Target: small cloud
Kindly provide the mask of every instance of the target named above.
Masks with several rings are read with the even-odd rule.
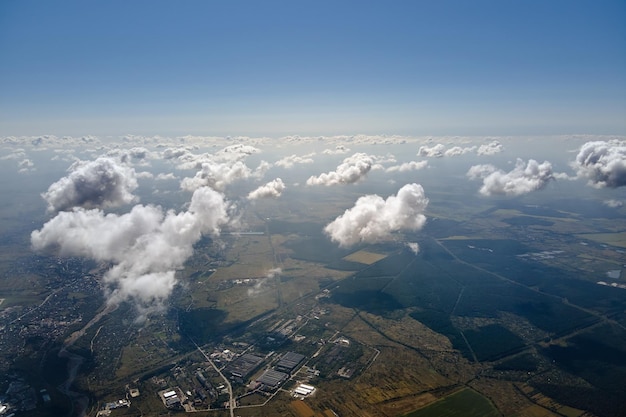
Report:
[[[477,151],[477,155],[483,155],[487,156],[496,154],[502,152],[503,148],[503,147],[499,141],[495,140],[487,144],[481,145],[479,146]]]
[[[452,156],[457,156],[473,152],[476,150],[476,146],[469,147],[465,147],[455,146],[448,149],[444,152],[444,155],[449,157]]]
[[[419,244],[415,242],[410,242],[406,243],[406,245],[413,253],[417,255],[419,253],[420,247],[419,249]]]
[[[189,178],[184,178],[181,182],[181,188],[186,191],[194,191],[199,188],[206,186],[210,187],[221,192],[228,185],[235,181],[248,178],[253,175],[250,168],[240,161],[233,163],[220,163],[207,161],[201,164],[201,168],[194,177]]]
[[[323,173],[318,176],[311,176],[306,183],[308,185],[322,185],[329,186],[341,184],[351,184],[357,182],[363,178],[368,172],[374,168],[374,157],[363,153],[355,153],[355,154],[344,159],[342,163],[338,166],[336,170],[327,173]]]
[[[253,287],[249,288],[247,292],[248,296],[253,297],[257,295],[262,292],[264,288],[268,283],[268,281],[272,280],[281,275],[282,275],[282,268],[273,268],[268,271],[265,278],[258,280]]]
[[[609,199],[602,202],[607,206],[613,208],[617,208],[622,207],[624,203],[622,201],[613,199]]]
[[[337,155],[349,153],[350,149],[343,145],[337,145],[334,150],[332,149],[326,149],[321,153],[328,155]]]
[[[177,180],[178,178],[175,174],[171,173],[166,173],[168,174],[163,173],[159,173],[155,178],[155,179],[160,181],[173,180]]]
[[[441,144],[437,144],[431,147],[427,146],[421,146],[418,151],[417,155],[423,157],[440,158],[444,156],[445,149],[445,145]]]
[[[18,163],[18,172],[22,173],[32,171],[34,171],[34,163],[29,159],[24,159]]]
[[[261,186],[253,191],[249,193],[247,198],[251,200],[255,200],[261,198],[275,198],[280,197],[285,188],[285,186],[281,178],[276,178],[275,180],[271,181],[266,184]]]
[[[530,159],[526,165],[523,160],[517,159],[515,168],[508,173],[498,169],[489,164],[472,166],[467,172],[467,176],[473,180],[478,179],[482,179],[483,185],[480,189],[480,193],[486,196],[501,194],[511,196],[516,196],[542,189],[554,178],[551,164],[546,161],[540,164],[537,161]]]
[[[389,167],[384,171],[388,173],[395,172],[405,172],[417,170],[420,170],[428,166],[428,161],[418,161],[420,162],[413,161],[402,163],[402,164]]]
[[[269,162],[262,160],[259,165],[254,171],[253,176],[256,178],[260,178],[264,177],[267,172],[272,166]]]
[[[287,169],[293,168],[294,164],[310,164],[314,162],[314,161],[311,157],[315,155],[315,153],[311,153],[306,155],[300,156],[294,154],[283,158],[274,163],[276,164],[274,165]]]
[[[136,178],[141,179],[153,179],[155,175],[148,171],[143,171],[141,172],[137,172],[136,174]]]
[[[396,195],[389,196],[386,200],[377,195],[367,195],[359,198],[353,207],[347,210],[324,228],[324,232],[334,241],[338,242],[340,246],[350,246],[360,242],[374,243],[390,237],[391,233],[404,230],[416,231],[422,228],[426,222],[426,218],[423,213],[428,203],[421,185],[413,183],[403,186]]]
[[[27,156],[24,150],[24,149],[19,148],[21,149],[16,149],[14,150],[10,153],[4,156],[0,157],[0,160],[12,160],[25,159]]]

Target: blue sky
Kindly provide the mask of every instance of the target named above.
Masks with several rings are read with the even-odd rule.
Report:
[[[328,135],[335,134],[472,135],[626,134],[626,1],[357,1],[57,1],[2,0],[0,8],[0,135],[122,135],[127,133],[150,135]]]

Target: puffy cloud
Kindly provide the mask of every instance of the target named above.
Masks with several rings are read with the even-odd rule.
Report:
[[[185,147],[180,147],[176,148],[169,148],[165,149],[162,153],[162,158],[165,159],[177,159],[182,158],[188,155],[192,155],[189,148]]]
[[[551,180],[554,180],[554,175],[551,164],[546,161],[540,164],[537,161],[530,159],[526,165],[523,160],[517,159],[515,168],[509,172],[505,172],[497,169],[492,165],[479,165],[473,166],[468,170],[467,175],[470,179],[482,179],[483,185],[480,189],[480,193],[487,196],[498,194],[513,196],[521,195],[544,188]]]
[[[119,159],[121,163],[129,164],[133,162],[133,161],[138,162],[143,165],[148,164],[147,160],[154,157],[153,153],[147,149],[143,147],[132,147],[134,148],[126,149],[117,148],[107,152],[106,156],[115,157]]]
[[[248,194],[248,199],[253,200],[261,198],[275,198],[280,197],[285,188],[285,186],[281,178],[276,178],[275,180],[271,181],[266,184],[259,187],[253,191]]]
[[[324,185],[328,186],[340,184],[351,184],[356,182],[363,178],[374,166],[374,157],[363,153],[355,153],[355,154],[344,159],[342,163],[338,166],[336,170],[327,173],[323,173],[318,176],[311,176],[306,183],[308,185]]]
[[[10,153],[4,156],[0,157],[0,160],[10,160],[15,159],[13,160],[21,159],[25,159],[27,155],[26,154],[24,150],[24,149],[19,148],[14,150]]]
[[[444,156],[445,146],[442,144],[437,144],[431,147],[425,146],[421,146],[418,151],[417,155],[423,157],[434,157],[439,158]]]
[[[503,147],[499,141],[495,140],[487,144],[481,145],[480,145],[477,150],[477,155],[493,155],[502,152],[503,148]]]
[[[253,146],[242,144],[236,144],[225,147],[214,154],[215,159],[219,161],[231,162],[236,161],[240,161],[253,154],[259,153],[261,150]]]
[[[201,166],[201,170],[197,172],[195,176],[190,178],[184,178],[181,182],[181,188],[187,191],[193,191],[201,187],[208,186],[217,190],[223,190],[229,184],[237,180],[249,178],[253,174],[251,169],[242,162],[238,161],[234,163],[203,162]]]
[[[187,147],[167,148],[162,153],[163,159],[175,161],[178,169],[202,169],[204,165],[209,164],[213,165],[218,164],[222,164],[226,165],[244,161],[250,155],[261,152],[258,148],[249,145],[237,144],[228,146],[214,153],[206,153],[196,154],[192,152],[193,148],[188,146]]]
[[[338,242],[340,246],[350,246],[360,242],[373,243],[389,237],[392,232],[407,230],[420,230],[426,222],[426,218],[423,214],[428,202],[421,185],[413,183],[403,186],[396,195],[389,196],[386,200],[377,195],[367,195],[359,198],[353,207],[347,210],[324,228],[325,233],[334,241]]]
[[[478,165],[471,166],[466,175],[472,180],[481,179],[491,174],[497,170],[497,168],[490,164],[482,164]]]
[[[448,157],[461,155],[472,152],[476,150],[475,146],[470,147],[466,147],[454,146],[448,149],[445,148],[445,145],[441,144],[437,144],[431,147],[427,146],[421,146],[418,151],[417,156],[428,157],[440,158],[445,156]]]
[[[155,175],[148,171],[143,171],[141,172],[137,172],[136,174],[136,178],[141,179],[153,179]]]
[[[259,164],[259,165],[255,170],[253,175],[257,178],[262,178],[272,166],[272,164],[268,163],[268,162],[263,160]]]
[[[174,180],[178,179],[178,177],[172,173],[166,173],[168,174],[163,173],[159,173],[155,178],[157,180],[161,181],[170,180]]]
[[[618,208],[623,206],[623,202],[619,200],[611,199],[607,200],[606,200],[602,203],[609,207],[614,208]]]
[[[26,172],[35,170],[34,169],[34,163],[29,159],[24,159],[18,163],[18,168],[20,173]]]
[[[337,155],[349,153],[350,149],[343,145],[337,145],[334,150],[332,149],[326,149],[322,152],[323,154],[332,155]]]
[[[423,169],[428,165],[428,161],[418,161],[420,162],[413,161],[402,163],[402,164],[389,167],[384,171],[388,173],[395,172],[405,172]]]
[[[476,151],[476,146],[469,147],[465,147],[455,146],[446,150],[444,153],[445,156],[457,156]]]
[[[596,188],[605,188],[603,187],[615,188],[626,185],[626,141],[613,140],[611,141],[596,141],[588,142],[582,145],[573,164],[572,164],[577,173],[578,177],[587,178],[590,185]]]
[[[95,160],[87,162],[77,161],[69,169],[69,175],[52,184],[42,196],[46,201],[50,212],[65,210],[78,206],[88,208],[113,207],[134,202],[136,198],[132,193],[137,187],[135,170],[108,157],[101,157]]]
[[[406,245],[413,253],[417,255],[419,253],[420,247],[419,249],[419,244],[415,242],[410,242],[406,243]]]
[[[300,156],[294,154],[283,158],[274,163],[276,164],[274,165],[288,169],[293,167],[296,164],[310,164],[314,162],[314,161],[311,157],[315,155],[315,153],[311,153],[306,155]]]
[[[176,213],[172,211],[164,212],[160,207],[137,205],[128,213],[120,215],[111,213],[106,215],[101,209],[76,208],[72,211],[60,212],[40,229],[31,233],[31,243],[34,249],[40,251],[54,251],[63,256],[80,256],[114,264],[103,276],[110,304],[132,299],[142,315],[161,308],[176,284],[175,273],[193,253],[193,245],[204,235],[218,235],[222,226],[229,222],[229,205],[221,194],[207,187],[201,187],[194,192],[187,211]]]

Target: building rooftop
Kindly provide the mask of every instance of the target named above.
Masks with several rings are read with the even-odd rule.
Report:
[[[276,366],[278,370],[286,372],[291,372],[305,359],[304,355],[293,352],[286,352],[280,360]]]
[[[269,387],[274,388],[278,387],[282,382],[286,381],[289,377],[289,375],[285,373],[270,369],[265,372],[257,381]]]
[[[263,362],[264,358],[262,357],[250,354],[244,354],[236,359],[227,366],[226,371],[231,374],[243,378],[245,378],[255,369]]]

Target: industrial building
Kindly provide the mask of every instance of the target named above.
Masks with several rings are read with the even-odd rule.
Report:
[[[294,391],[294,395],[298,396],[305,397],[311,394],[315,391],[315,387],[307,384],[302,384],[302,383],[298,385]]]
[[[305,357],[304,355],[293,352],[286,352],[280,360],[275,367],[276,370],[290,374],[304,361]]]
[[[276,389],[284,382],[289,378],[288,374],[278,371],[270,369],[263,373],[263,375],[256,381],[262,384],[269,389]]]
[[[175,388],[161,391],[158,393],[163,403],[167,408],[171,408],[180,407],[182,402],[182,393],[178,387]]]
[[[233,377],[235,378],[244,379],[248,377],[258,366],[260,366],[264,359],[263,357],[258,356],[251,354],[244,354],[233,361],[227,366],[225,371]]]

